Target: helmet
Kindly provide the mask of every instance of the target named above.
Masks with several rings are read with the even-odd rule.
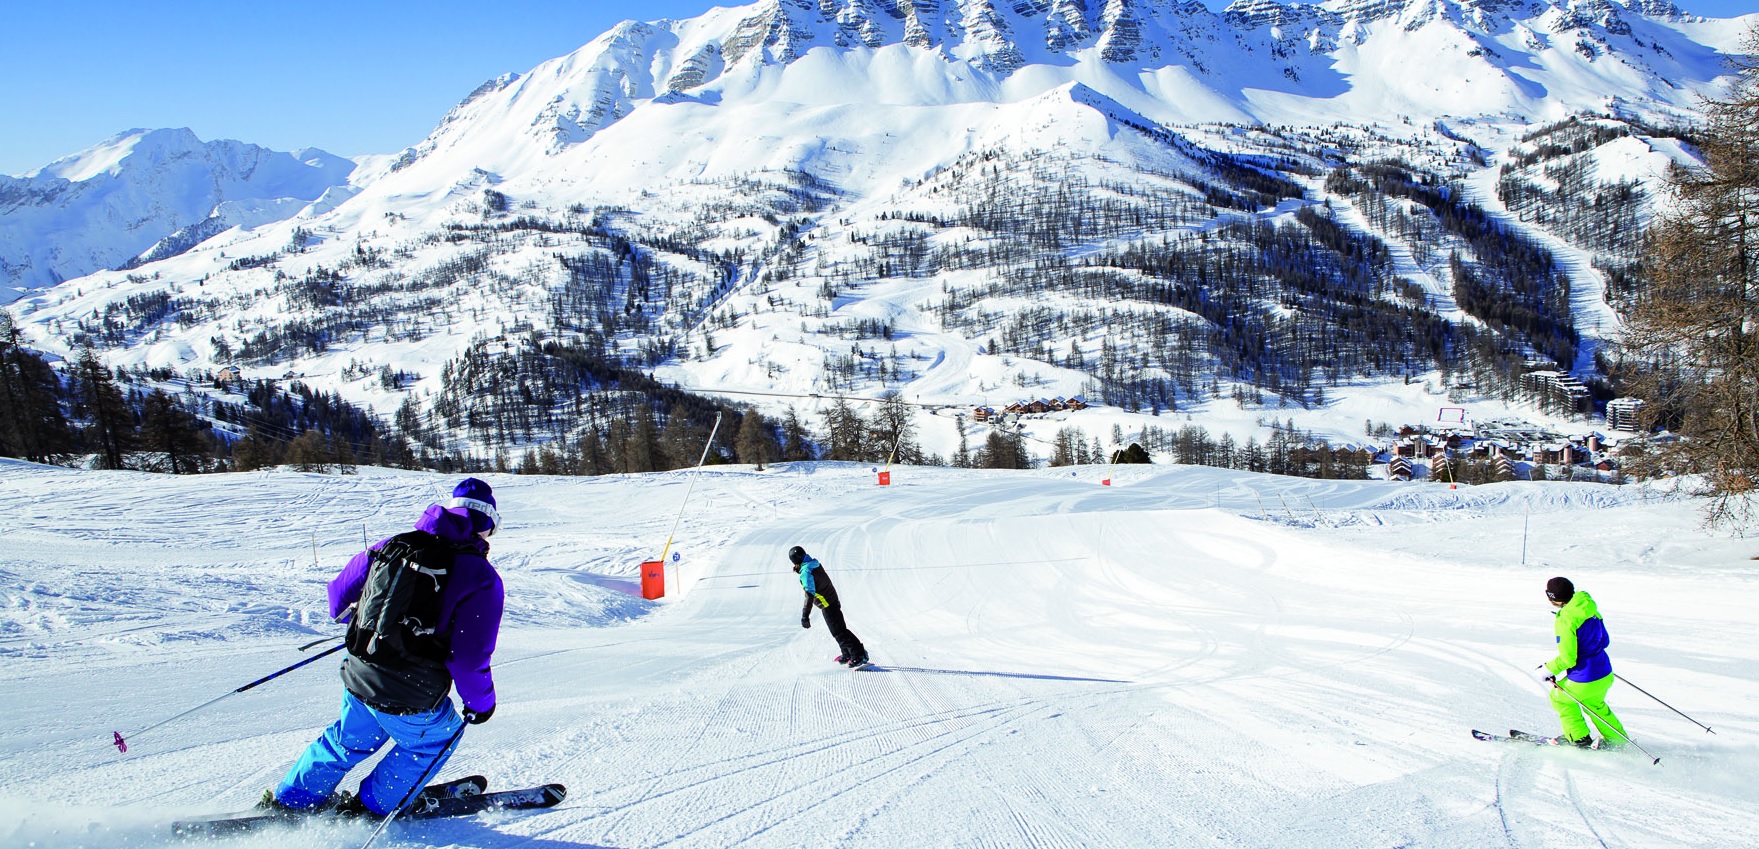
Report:
[[[796,545],[789,550],[787,555],[790,562],[796,566],[802,565],[808,556],[805,550],[800,546]]]
[[[1546,594],[1549,600],[1556,603],[1565,604],[1571,601],[1575,593],[1572,582],[1563,577],[1554,577],[1546,584]]]

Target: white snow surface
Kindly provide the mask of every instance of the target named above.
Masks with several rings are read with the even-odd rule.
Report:
[[[724,466],[693,472],[573,479],[491,476],[506,527],[492,541],[509,600],[494,670],[501,704],[491,723],[470,729],[441,778],[481,772],[496,786],[565,782],[570,797],[553,810],[393,826],[382,845],[404,847],[741,846],[1718,847],[1749,845],[1759,791],[1759,677],[1753,666],[1759,581],[1749,542],[1701,530],[1697,502],[1652,488],[1538,482],[1481,486],[1315,481],[1179,466],[988,472],[898,467],[885,488],[864,465]],[[334,716],[341,689],[326,659],[146,733],[140,731],[302,658],[296,647],[340,631],[325,618],[323,584],[363,543],[401,530],[455,478],[367,469],[356,477],[263,473],[190,477],[68,470],[0,460],[0,657],[0,846],[165,847],[171,818],[247,808]],[[1715,729],[1714,737],[1623,683],[1610,701],[1646,751],[1588,751],[1474,742],[1468,729],[1555,731],[1556,721],[1530,671],[1552,654],[1551,616],[1540,589],[1561,573],[1600,602],[1617,672]],[[841,670],[823,625],[799,629],[800,593],[782,553],[800,543],[826,564],[877,669]],[[319,824],[228,841],[233,846],[358,847],[371,826]],[[667,599],[649,603],[633,595],[638,561],[658,557],[682,505]],[[127,756],[110,746],[112,730],[130,736]]]

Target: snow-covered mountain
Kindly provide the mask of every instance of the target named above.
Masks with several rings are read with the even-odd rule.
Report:
[[[91,339],[112,347],[111,360],[191,369],[236,364],[262,377],[290,371],[384,412],[413,403],[436,429],[481,447],[566,436],[583,423],[559,398],[593,388],[542,347],[560,345],[646,369],[685,387],[798,395],[896,391],[923,404],[955,406],[1084,393],[1132,410],[1197,409],[1241,386],[1274,406],[1323,404],[1357,382],[1540,358],[1591,371],[1599,344],[1617,330],[1617,285],[1628,244],[1577,244],[1587,199],[1605,184],[1653,185],[1669,162],[1691,159],[1678,130],[1725,81],[1727,59],[1755,19],[1694,19],[1664,1],[1427,0],[1290,4],[1244,0],[1217,14],[1198,3],[1107,0],[767,0],[679,21],[622,24],[569,55],[487,82],[450,111],[423,143],[357,169],[349,198],[220,236],[211,203],[132,273],[100,272],[19,302],[20,320],[37,344],[58,351]],[[1622,214],[1640,226],[1651,196],[1636,190]],[[412,384],[371,380],[386,368],[419,375]]]
[[[135,129],[19,177],[0,176],[0,305],[14,301],[22,289],[41,287],[127,264],[132,260],[150,261],[175,255],[231,227],[253,228],[286,218],[336,189],[334,201],[347,196],[348,178],[356,163],[313,148],[288,154],[230,140],[203,142],[187,129],[139,130]]]

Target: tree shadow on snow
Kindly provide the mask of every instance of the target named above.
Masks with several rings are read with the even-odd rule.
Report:
[[[1130,684],[1135,682],[1126,680],[1041,674],[1006,672],[939,669],[873,664],[866,668],[873,671],[892,671],[947,675],[998,677],[1020,679],[1118,684]]]

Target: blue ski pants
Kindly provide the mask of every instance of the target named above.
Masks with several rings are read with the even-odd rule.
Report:
[[[395,745],[361,782],[358,796],[368,809],[380,816],[389,813],[424,776],[437,776],[451,753],[450,741],[464,724],[448,698],[432,711],[409,715],[396,715],[376,711],[345,690],[339,718],[310,745],[277,788],[275,798],[289,807],[304,809],[323,805],[350,770],[372,756],[388,739]]]

